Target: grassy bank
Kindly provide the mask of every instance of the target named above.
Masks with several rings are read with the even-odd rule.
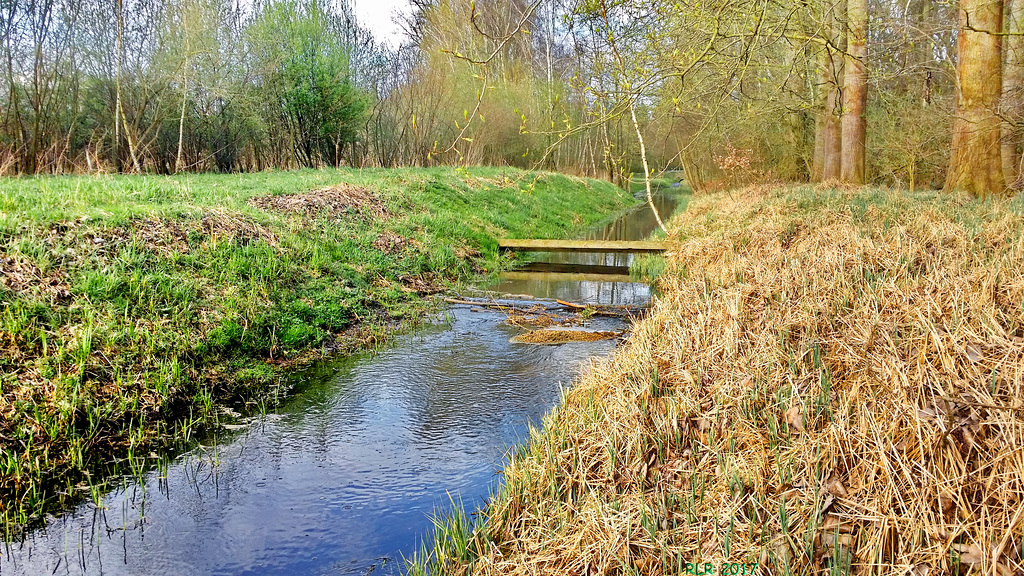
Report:
[[[635,202],[628,194],[608,184],[556,175],[483,168],[322,171],[168,177],[55,177],[6,180],[0,183],[0,497],[4,525],[23,524],[46,508],[83,491],[83,472],[101,467],[113,455],[137,465],[155,441],[172,442],[218,411],[218,404],[226,399],[259,404],[273,394],[285,366],[334,350],[375,341],[389,324],[418,317],[427,307],[423,296],[450,284],[468,281],[497,266],[496,237],[560,237]]]
[[[915,574],[1020,574],[1024,566],[1024,211],[1021,200],[988,202],[933,193],[798,188],[778,190],[750,189],[696,198],[673,224],[667,270],[658,278],[663,296],[614,358],[594,363],[505,470],[506,487],[485,512],[486,523],[459,516],[438,531],[436,554],[416,568],[444,574]]]

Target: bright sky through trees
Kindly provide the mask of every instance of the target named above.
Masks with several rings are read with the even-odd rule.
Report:
[[[755,180],[871,182],[909,188],[954,188],[988,194],[1010,194],[1024,186],[1021,170],[1024,135],[1019,30],[1024,0],[810,0],[796,3],[767,0],[600,0],[580,2],[513,0],[124,0],[111,20],[109,0],[39,0],[0,4],[0,174],[107,172],[242,171],[329,165],[388,166],[456,163],[548,168],[627,182],[630,173],[681,169],[693,189],[713,189]],[[977,34],[959,15],[980,1],[996,41],[972,46]],[[971,78],[986,78],[982,99],[962,96],[976,90]],[[973,129],[984,118],[987,130],[982,140]]]
[[[361,25],[370,30],[378,41],[388,42],[393,47],[397,47],[408,38],[402,29],[395,21],[400,15],[407,15],[412,11],[408,0],[352,0],[357,18]]]

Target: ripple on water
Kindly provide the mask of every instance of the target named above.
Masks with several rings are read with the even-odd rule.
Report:
[[[400,554],[410,555],[430,527],[429,515],[438,507],[450,508],[449,493],[472,505],[479,504],[494,484],[508,447],[519,443],[558,399],[560,386],[568,383],[581,358],[611,351],[612,341],[543,347],[509,343],[516,330],[501,324],[501,314],[454,309],[449,327],[434,327],[399,339],[385,351],[337,363],[330,377],[308,380],[302,391],[275,413],[256,419],[251,425],[172,462],[162,482],[155,473],[106,495],[102,511],[88,503],[31,534],[24,543],[13,544],[0,561],[2,574],[107,574],[111,575],[214,574],[361,574],[374,565],[374,574],[398,572]]]
[[[276,412],[255,419],[245,430],[224,434],[216,445],[208,445],[176,459],[161,480],[155,471],[104,496],[102,509],[85,504],[30,534],[24,542],[7,544],[0,556],[0,573],[9,576],[18,574],[161,575],[204,574],[333,574],[398,573],[401,554],[409,555],[431,527],[428,515],[437,508],[449,509],[451,493],[475,507],[494,485],[508,447],[523,441],[532,425],[558,401],[560,386],[568,384],[582,359],[611,351],[612,340],[541,347],[508,342],[517,331],[501,324],[501,314],[453,308],[451,326],[430,328],[397,339],[394,345],[376,354],[343,360],[311,374],[303,389]],[[561,286],[539,285],[501,285],[507,291],[601,303],[640,303],[649,296],[646,285],[627,283],[571,283]],[[598,233],[604,239],[640,239],[653,229],[653,220],[641,211]],[[594,328],[615,330],[617,321],[597,319]]]

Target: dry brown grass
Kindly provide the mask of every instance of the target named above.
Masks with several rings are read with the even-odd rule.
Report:
[[[207,210],[200,218],[189,220],[176,220],[152,217],[133,220],[128,227],[117,229],[112,232],[114,241],[136,241],[146,248],[165,256],[175,253],[190,252],[189,241],[190,233],[198,234],[208,242],[235,241],[244,245],[259,240],[275,247],[280,246],[276,235],[264,226],[240,214],[224,210]]]
[[[527,329],[549,328],[557,326],[566,327],[581,324],[579,316],[574,314],[562,315],[552,311],[547,305],[537,304],[524,309],[508,308],[501,308],[506,315],[504,324]]]
[[[0,287],[15,292],[29,292],[34,291],[49,299],[56,300],[67,300],[70,296],[70,288],[67,283],[66,275],[58,270],[44,272],[31,262],[19,257],[7,256],[0,251]]]
[[[756,574],[1022,574],[1024,526],[1024,220],[1006,201],[987,204],[960,198],[861,190],[748,190],[695,199],[674,226],[668,269],[661,279],[663,295],[613,359],[595,363],[506,470],[506,490],[489,507],[485,550],[469,570],[475,574],[669,574],[686,572],[686,563],[712,563],[716,575],[722,562],[758,563]],[[443,562],[456,574],[470,567],[451,559]]]
[[[590,342],[610,339],[620,336],[621,332],[560,328],[542,328],[525,332],[513,338],[511,342],[533,344],[560,344],[572,342]]]

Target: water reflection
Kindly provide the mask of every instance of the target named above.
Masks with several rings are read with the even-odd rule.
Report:
[[[449,491],[474,506],[480,503],[496,479],[507,448],[525,438],[529,423],[534,423],[558,401],[559,387],[568,383],[581,358],[611,351],[612,341],[545,347],[509,343],[516,330],[501,324],[501,314],[453,308],[451,326],[434,327],[404,338],[374,357],[364,356],[331,366],[332,377],[311,373],[308,388],[275,413],[256,419],[249,429],[218,445],[195,450],[168,467],[165,478],[154,471],[142,483],[131,481],[104,497],[102,509],[88,503],[30,535],[24,543],[10,544],[0,561],[0,573],[7,574],[330,574],[399,573],[401,554],[411,554],[418,539],[429,533],[429,514],[438,506],[447,506]],[[605,329],[617,327],[614,320],[600,320],[594,327]]]
[[[409,555],[430,529],[429,513],[450,503],[448,494],[459,495],[471,508],[480,504],[496,481],[508,447],[519,443],[558,399],[560,386],[567,385],[583,359],[611,351],[614,341],[542,346],[509,343],[516,330],[501,323],[501,314],[464,308],[451,309],[450,326],[440,325],[401,338],[375,356],[364,355],[319,367],[307,373],[303,390],[276,412],[254,419],[249,427],[177,459],[162,472],[154,470],[141,481],[129,480],[103,497],[101,506],[82,505],[0,551],[0,573],[6,575],[65,574],[114,575],[251,574],[393,574],[402,570],[401,554]],[[627,282],[570,281],[509,278],[497,286],[499,290],[589,302],[638,304],[648,298],[647,285]],[[653,215],[643,208],[592,235],[604,239],[641,239],[654,229]],[[555,254],[550,260],[628,266],[628,256]],[[617,319],[593,319],[595,329],[614,330],[623,326]],[[673,197],[659,196],[663,216],[676,206]]]
[[[492,291],[543,298],[554,298],[576,302],[597,304],[640,305],[650,297],[649,286],[645,283],[632,282],[621,276],[622,270],[630,265],[634,256],[630,254],[571,253],[538,253],[532,255],[531,261],[555,264],[574,264],[592,266],[617,267],[619,276],[613,279],[584,274],[569,274],[516,271],[503,275],[498,283],[489,287]],[[584,239],[601,240],[643,240],[658,228],[655,218],[647,204],[586,235]],[[687,196],[679,194],[659,193],[654,195],[655,204],[661,216],[666,219],[675,211],[684,207]]]

